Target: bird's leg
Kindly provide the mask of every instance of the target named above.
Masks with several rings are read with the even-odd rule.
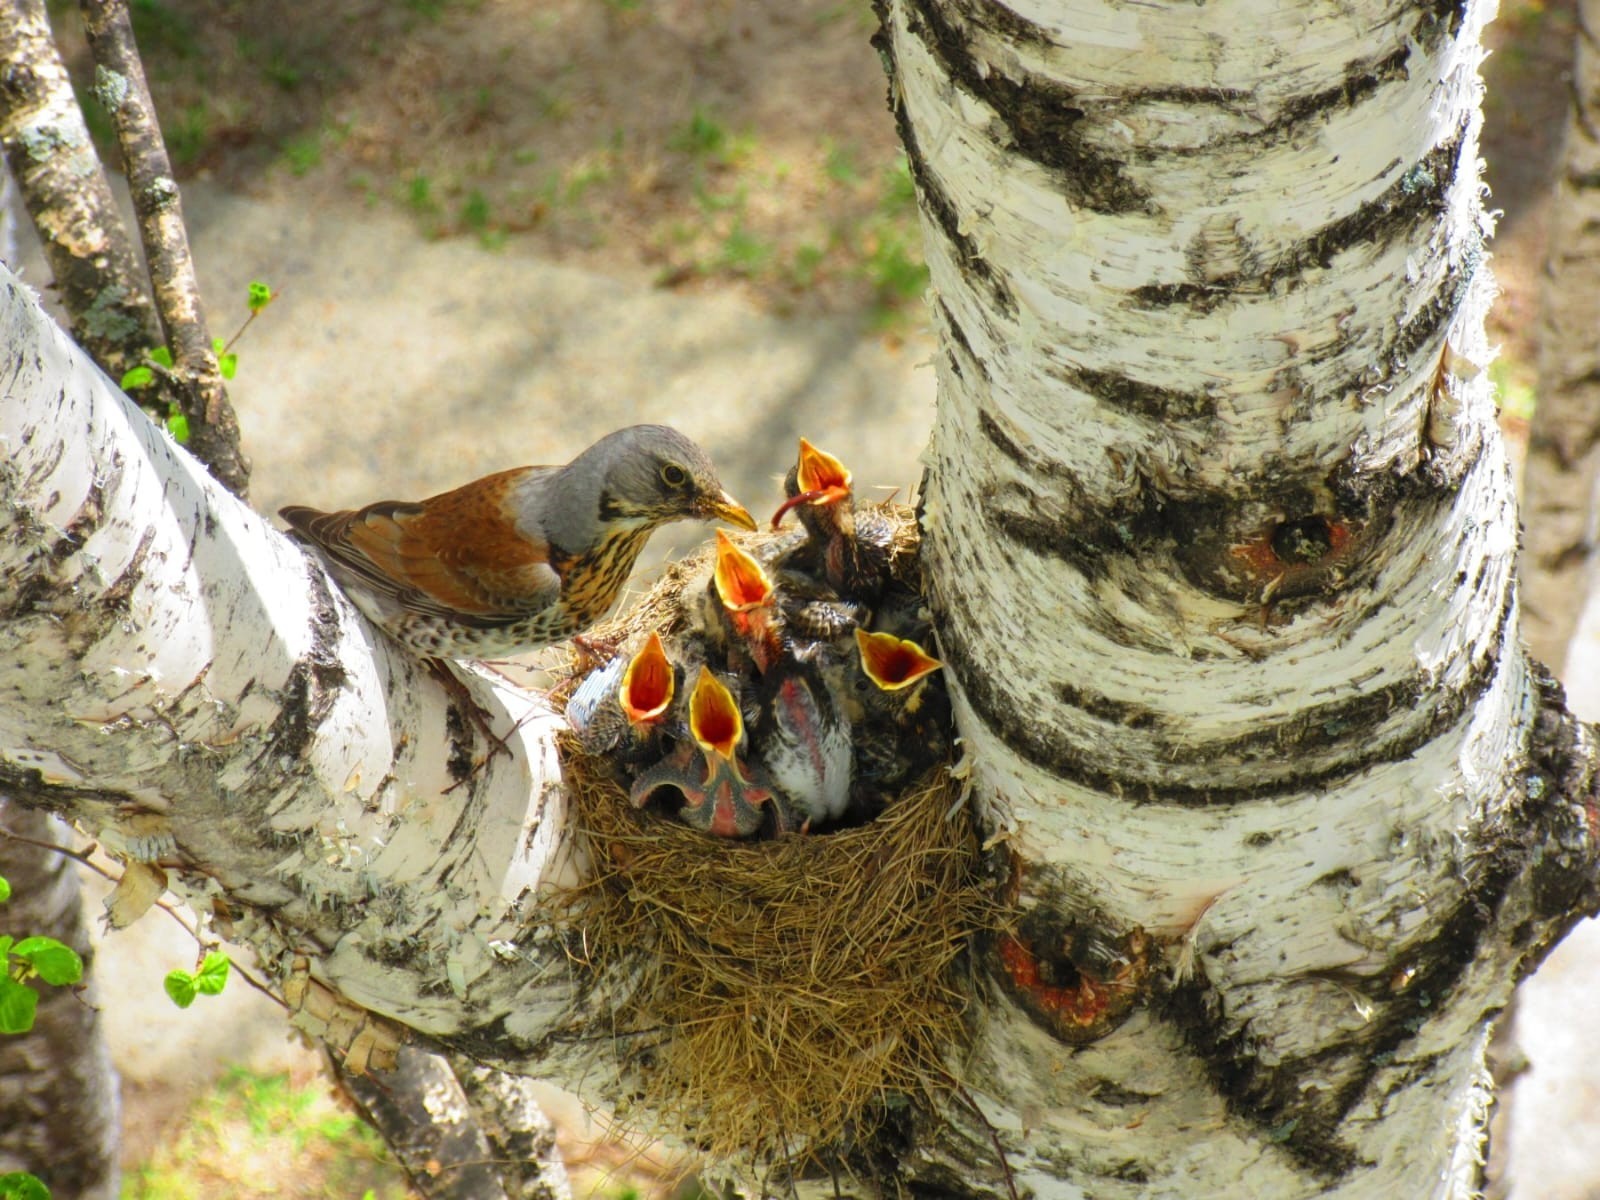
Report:
[[[618,639],[600,638],[579,634],[572,637],[571,642],[578,652],[578,660],[575,666],[576,673],[585,674],[594,669],[605,666],[619,654],[621,644]]]

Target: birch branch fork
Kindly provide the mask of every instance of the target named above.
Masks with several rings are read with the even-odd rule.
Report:
[[[203,310],[187,237],[179,192],[139,59],[125,0],[81,0],[87,39],[96,64],[95,97],[106,107],[116,129],[161,322],[176,367],[168,383],[175,385],[176,399],[188,422],[191,448],[236,495],[247,495],[250,464],[242,453],[239,426],[226,393]]]

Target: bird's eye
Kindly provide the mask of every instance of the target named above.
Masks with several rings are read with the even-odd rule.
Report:
[[[687,481],[688,477],[687,473],[679,464],[669,462],[660,467],[660,477],[669,487],[676,488],[682,487]]]

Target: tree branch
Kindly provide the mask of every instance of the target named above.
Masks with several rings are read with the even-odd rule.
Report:
[[[240,449],[240,430],[222,381],[203,310],[189,249],[179,192],[152,105],[124,0],[81,0],[88,41],[96,63],[95,95],[110,113],[118,135],[161,322],[175,362],[175,401],[188,420],[191,449],[231,491],[242,497],[247,493],[250,466]]]
[[[96,153],[50,29],[43,0],[5,0],[0,5],[0,141],[72,322],[73,337],[115,380],[160,341],[154,309],[103,168]]]

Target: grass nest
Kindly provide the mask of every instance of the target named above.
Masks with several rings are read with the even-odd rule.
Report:
[[[979,844],[955,780],[941,767],[870,823],[830,834],[745,843],[720,840],[632,807],[605,760],[589,757],[570,738],[564,748],[574,833],[590,864],[591,878],[573,895],[572,924],[594,969],[624,968],[636,984],[613,1019],[620,1046],[644,1041],[634,1061],[649,1107],[674,1131],[717,1159],[741,1153],[790,1155],[868,1136],[870,1122],[905,1098],[932,1100],[955,1085],[952,1051],[963,1047],[970,992],[961,962],[972,933],[994,922],[993,888],[979,879]]]
[[[624,776],[610,757],[592,755],[570,734],[561,744],[574,838],[587,864],[588,879],[562,898],[562,918],[582,952],[581,968],[617,1000],[608,1020],[639,1101],[637,1115],[717,1158],[790,1163],[869,1149],[881,1122],[912,1104],[935,1104],[958,1085],[958,1064],[967,1041],[973,993],[966,951],[975,934],[997,928],[1003,917],[962,787],[945,762],[935,765],[863,823],[826,832],[740,842],[709,836],[655,811],[632,806]],[[709,555],[700,554],[673,565],[649,596],[596,633],[620,644],[655,629],[668,637],[684,629],[683,607],[709,580]],[[897,564],[915,569],[915,522],[897,511]],[[778,553],[795,538],[769,534],[746,542]]]

